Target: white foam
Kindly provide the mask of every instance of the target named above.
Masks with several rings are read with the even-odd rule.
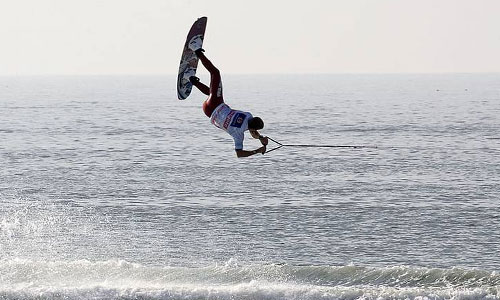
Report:
[[[468,300],[473,299],[486,299],[490,300],[499,299],[497,292],[492,293],[482,289],[471,289],[457,290],[452,288],[438,289],[412,288],[362,287],[330,287],[310,285],[269,283],[256,281],[232,285],[164,284],[147,284],[143,286],[138,282],[123,282],[122,287],[111,287],[106,284],[91,286],[70,287],[28,286],[13,288],[0,287],[0,294],[4,299],[17,298],[44,298],[51,299],[55,298],[74,299],[179,299],[255,299],[290,300],[297,299],[348,300],[359,299],[370,300],[399,299],[415,299],[422,300],[433,299],[437,300],[444,299]]]
[[[370,300],[416,299],[420,300],[437,299],[453,299],[457,300],[482,299],[492,300],[499,299],[499,287],[494,285],[470,287],[456,285],[442,286],[403,286],[392,286],[376,283],[376,280],[362,284],[337,284],[319,281],[313,277],[292,277],[304,271],[309,274],[318,268],[269,265],[259,265],[243,266],[233,260],[226,265],[197,268],[167,267],[150,267],[121,260],[113,260],[94,262],[83,260],[64,262],[45,262],[22,259],[0,261],[0,299],[189,299],[252,299],[291,300],[295,299],[350,300],[359,299]],[[379,271],[381,275],[390,274],[394,275],[395,270],[357,268],[352,274],[364,273],[361,277],[372,276],[371,272]],[[322,267],[318,274],[324,274],[327,269],[348,276],[350,270],[355,267],[350,266],[345,269],[341,267]],[[403,268],[402,272],[412,271]],[[281,272],[286,273],[277,276]]]

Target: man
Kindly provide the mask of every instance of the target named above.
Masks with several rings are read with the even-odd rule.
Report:
[[[203,102],[203,111],[215,126],[225,131],[233,137],[234,141],[236,154],[238,158],[251,156],[258,153],[265,153],[268,142],[268,138],[260,135],[258,131],[264,127],[262,119],[258,117],[253,117],[251,113],[231,109],[228,105],[224,103],[222,92],[222,85],[220,72],[209,60],[204,54],[204,50],[200,46],[202,40],[195,40],[190,43],[189,48],[193,50],[203,65],[210,73],[210,85],[209,87],[199,81],[199,77],[193,76],[189,77],[190,82],[209,98]],[[253,138],[259,139],[263,146],[257,149],[249,151],[243,149],[244,132],[248,130]]]

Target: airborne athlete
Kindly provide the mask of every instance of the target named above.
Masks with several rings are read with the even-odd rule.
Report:
[[[204,54],[204,50],[201,48],[202,40],[198,38],[190,42],[189,47],[197,56],[204,66],[210,73],[210,87],[200,82],[199,78],[195,76],[190,76],[189,81],[208,97],[203,103],[203,111],[215,126],[225,131],[233,137],[236,151],[237,157],[247,157],[259,153],[265,154],[268,142],[268,138],[260,135],[258,131],[264,127],[264,123],[262,119],[258,117],[253,117],[251,113],[232,109],[224,102],[223,98],[221,77],[220,72],[210,61]],[[248,130],[253,138],[259,139],[263,146],[257,149],[249,151],[243,149],[244,132]]]

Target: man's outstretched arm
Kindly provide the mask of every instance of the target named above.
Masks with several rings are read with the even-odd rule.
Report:
[[[260,153],[264,154],[266,150],[266,146],[263,146],[255,150],[250,151],[244,150],[235,150],[238,158],[244,157],[248,157],[258,153]]]
[[[253,138],[258,139],[259,139],[261,143],[265,146],[267,146],[268,142],[268,138],[261,135],[260,134],[257,130],[249,130],[250,133]]]

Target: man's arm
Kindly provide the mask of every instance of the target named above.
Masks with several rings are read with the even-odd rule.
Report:
[[[268,138],[261,135],[260,134],[257,130],[249,130],[250,133],[253,138],[258,139],[259,139],[262,144],[262,145],[266,146],[268,143]]]
[[[260,135],[261,136],[257,130],[249,129],[249,131],[252,137],[256,139],[259,139]]]
[[[250,151],[244,150],[235,150],[238,158],[244,157],[248,157],[258,153],[260,153],[264,154],[266,150],[266,146],[263,146],[255,150]]]

